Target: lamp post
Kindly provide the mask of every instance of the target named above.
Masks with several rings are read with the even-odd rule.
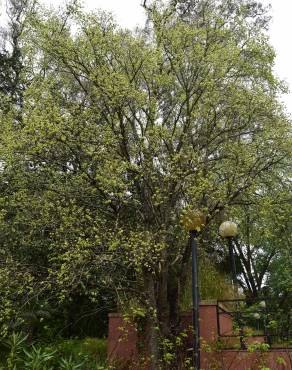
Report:
[[[186,213],[183,217],[182,222],[185,228],[185,229],[189,231],[190,238],[190,242],[192,253],[192,300],[193,304],[192,307],[193,329],[194,333],[193,348],[193,362],[195,370],[200,370],[200,338],[199,315],[199,309],[200,299],[199,295],[198,272],[198,256],[197,249],[198,245],[197,240],[199,233],[206,223],[206,218],[203,213],[197,210],[193,210]]]
[[[233,288],[235,293],[238,293],[237,289],[237,285],[236,268],[234,250],[232,240],[238,233],[237,224],[231,221],[226,221],[221,224],[219,228],[219,232],[220,236],[227,239],[227,241],[229,252],[229,261],[232,281],[233,283]],[[235,315],[235,319],[238,321],[240,328],[240,343],[241,349],[246,349],[246,346],[244,342],[243,335],[243,327],[240,319],[239,312],[236,311]]]
[[[221,224],[219,228],[219,232],[220,236],[227,239],[228,246],[229,252],[229,262],[232,280],[234,288],[235,291],[236,289],[237,280],[236,275],[236,267],[235,262],[234,251],[232,242],[232,238],[236,236],[238,232],[237,228],[237,224],[231,221],[226,221]]]

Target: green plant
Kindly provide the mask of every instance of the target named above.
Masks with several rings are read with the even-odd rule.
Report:
[[[16,369],[16,366],[18,362],[19,364],[21,354],[25,345],[26,339],[27,341],[27,336],[20,332],[21,333],[12,333],[12,335],[3,341],[4,346],[8,348],[9,352],[8,356],[7,357],[7,368],[8,370],[12,369]]]
[[[49,352],[48,350],[41,348],[36,348],[33,344],[30,350],[28,350],[24,349],[23,351],[25,355],[24,360],[24,364],[28,369],[35,370],[45,369],[48,370],[53,368],[51,367],[47,367],[47,366],[54,358],[55,353],[56,355],[56,351],[52,352]]]
[[[277,364],[287,366],[287,364],[285,360],[282,356],[278,356],[276,360]]]
[[[95,358],[96,362],[100,363],[104,363],[106,361],[107,355],[107,342],[105,339],[101,338],[85,338],[85,339],[82,343],[82,350]]]
[[[78,363],[77,363],[70,357],[71,358],[67,359],[62,358],[60,361],[60,369],[65,370],[73,370],[82,369],[84,362]]]
[[[0,355],[0,370],[20,370],[24,369],[35,370],[75,370],[79,369],[90,370],[108,370],[107,361],[106,340],[99,338],[87,338],[83,340],[78,339],[60,340],[50,344],[46,344],[38,342],[31,345],[26,341],[27,337],[21,333],[13,333],[12,335],[1,342]]]
[[[73,360],[78,362],[80,358],[87,363],[91,363],[93,367],[95,364],[102,365],[106,364],[107,352],[107,347],[106,340],[101,338],[85,338],[84,340],[76,339],[69,339],[60,341],[54,344],[54,346],[63,358],[68,358],[72,357],[72,361]]]
[[[265,343],[260,343],[256,342],[251,344],[248,346],[248,351],[252,353],[256,351],[266,352],[268,351],[270,347],[269,344]]]

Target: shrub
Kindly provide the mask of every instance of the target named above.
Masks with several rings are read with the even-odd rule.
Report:
[[[21,333],[14,333],[9,337],[1,342],[0,366],[0,370],[19,370],[24,368],[34,370],[60,370],[75,370],[79,369],[86,370],[104,370],[108,369],[106,363],[106,340],[98,338],[87,338],[84,340],[75,339],[67,340],[63,340],[53,343],[48,344],[39,342],[32,344],[27,343],[27,337]]]

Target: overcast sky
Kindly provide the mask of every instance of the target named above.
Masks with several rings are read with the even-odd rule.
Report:
[[[275,71],[278,76],[279,77],[287,82],[292,91],[292,45],[290,37],[292,38],[292,24],[291,20],[292,10],[292,0],[261,0],[266,5],[271,4],[272,7],[271,14],[273,18],[270,29],[270,34],[271,42],[275,49],[277,54],[275,66]],[[111,11],[115,15],[116,19],[121,26],[130,28],[134,28],[136,25],[143,24],[145,19],[143,10],[141,6],[141,0],[83,0],[84,7],[90,9],[95,9],[99,8]],[[282,99],[285,103],[289,112],[292,113],[292,92],[287,95],[282,97]],[[50,4],[57,6],[63,3],[63,0],[42,0],[43,3]]]
[[[272,7],[271,11],[272,21],[270,28],[270,36],[271,42],[276,51],[276,55],[275,71],[278,76],[279,77],[287,82],[291,91],[288,95],[284,96],[283,98],[290,113],[292,113],[292,43],[290,37],[292,37],[292,24],[291,20],[292,10],[292,0],[262,0],[262,3],[267,4],[271,4]]]

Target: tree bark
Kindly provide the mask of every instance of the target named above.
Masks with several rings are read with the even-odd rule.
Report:
[[[155,288],[154,279],[152,272],[147,271],[144,275],[144,281],[147,294],[148,298],[148,312],[146,316],[145,334],[146,354],[150,359],[150,365],[149,370],[157,370],[159,367],[160,354],[159,335],[159,325],[157,317],[157,304]]]
[[[158,318],[160,326],[161,333],[163,337],[169,337],[170,333],[169,318],[169,309],[168,294],[169,268],[167,258],[166,251],[164,251],[161,256],[162,260],[162,264],[161,271],[157,287],[157,310]]]

